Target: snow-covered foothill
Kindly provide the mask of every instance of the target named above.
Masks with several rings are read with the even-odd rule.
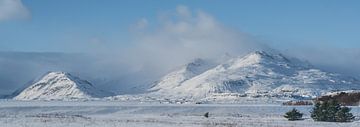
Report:
[[[100,98],[111,95],[110,94],[110,93],[96,89],[91,83],[85,80],[83,80],[68,73],[64,72],[50,72],[45,75],[39,80],[35,82],[28,87],[23,90],[17,95],[13,98],[16,100],[69,100],[86,99],[86,100],[94,98]]]

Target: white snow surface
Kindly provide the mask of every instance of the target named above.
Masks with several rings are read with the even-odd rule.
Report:
[[[255,51],[243,57],[234,58],[217,66],[207,69],[208,66],[202,67],[203,63],[196,66],[191,66],[187,65],[181,69],[173,72],[167,75],[163,78],[153,88],[154,91],[149,95],[154,95],[159,97],[192,99],[196,100],[203,99],[226,99],[244,97],[257,97],[286,98],[312,98],[332,91],[355,90],[360,90],[360,82],[356,79],[351,77],[343,76],[339,74],[326,72],[315,68],[311,65],[294,58],[286,58],[283,54],[265,52],[263,51]]]
[[[192,104],[149,104],[113,102],[96,101],[76,102],[52,101],[48,102],[38,101],[6,101],[0,100],[0,126],[3,127],[356,127],[360,126],[359,116],[360,114],[360,107],[352,107],[351,111],[356,117],[354,122],[345,123],[327,122],[316,122],[311,119],[310,114],[312,106],[297,106],[265,105],[222,104],[202,104],[198,105]],[[294,108],[305,114],[303,115],[304,120],[298,121],[289,121],[283,117],[284,113]],[[209,118],[204,117],[205,112],[209,112]]]
[[[109,93],[96,89],[91,83],[85,80],[80,79],[77,77],[71,75],[71,74],[63,72],[49,72],[39,80],[34,83],[25,89],[16,96],[13,98],[16,100],[68,100],[87,99],[103,97],[109,95]]]
[[[209,62],[202,59],[196,59],[191,62],[177,69],[161,78],[162,79],[157,82],[156,82],[154,86],[148,90],[151,91],[163,92],[165,93],[172,90],[173,89],[180,86],[183,82],[188,80],[206,71],[212,67],[214,65]]]

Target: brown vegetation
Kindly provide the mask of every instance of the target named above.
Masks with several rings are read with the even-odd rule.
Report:
[[[360,101],[360,92],[356,92],[350,93],[341,92],[335,95],[328,95],[319,97],[315,99],[316,102],[320,102],[332,100],[336,100],[338,102],[342,105],[347,106],[358,106]]]
[[[299,100],[297,101],[288,101],[283,103],[283,105],[313,105],[313,102],[310,100]]]

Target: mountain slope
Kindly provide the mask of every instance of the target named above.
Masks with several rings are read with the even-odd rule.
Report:
[[[173,89],[173,88],[178,87],[185,81],[190,79],[196,76],[213,67],[213,65],[209,62],[202,59],[196,59],[191,62],[183,66],[164,76],[157,82],[155,84],[151,89],[150,87],[150,91],[165,92],[166,92]]]
[[[181,82],[170,82],[166,85],[171,85],[171,89],[166,88],[168,96],[192,98],[196,99],[201,98],[232,95],[258,97],[258,96],[275,97],[289,97],[312,98],[326,93],[331,91],[355,89],[360,89],[360,82],[353,78],[343,76],[339,74],[329,73],[316,69],[309,64],[296,59],[290,59],[280,54],[273,53],[269,53],[262,51],[256,51],[258,52],[253,52],[243,57],[234,58],[226,62]],[[156,87],[161,90],[161,84]]]
[[[63,100],[82,99],[86,99],[97,98],[106,96],[110,95],[110,94],[103,91],[97,90],[92,84],[85,80],[82,80],[77,77],[75,77],[68,73],[62,72],[50,72],[44,76],[39,80],[22,91],[16,96],[13,98],[16,100]]]

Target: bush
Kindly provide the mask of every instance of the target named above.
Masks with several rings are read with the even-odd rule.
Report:
[[[343,107],[335,114],[335,118],[337,122],[351,122],[351,119],[352,121],[355,117],[351,114],[353,113],[350,113],[351,109],[347,107]]]
[[[313,105],[312,101],[308,100],[300,100],[298,101],[288,101],[283,103],[283,105]]]
[[[204,115],[204,117],[208,118],[209,116],[209,112],[206,112]]]
[[[311,112],[311,118],[312,118],[316,121],[335,122],[349,122],[353,120],[354,118],[354,117],[351,112],[350,114],[351,109],[347,107],[341,107],[341,106],[338,102],[334,100],[329,100],[331,101],[325,101],[316,103],[315,106]]]
[[[301,120],[302,120],[302,118],[303,114],[298,111],[298,110],[294,108],[290,111],[286,112],[287,113],[283,116],[286,118],[290,121]]]

